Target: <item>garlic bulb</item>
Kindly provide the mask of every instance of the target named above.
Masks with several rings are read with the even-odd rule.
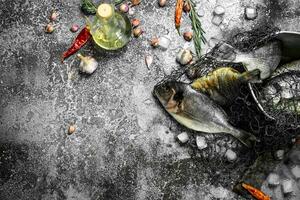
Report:
[[[92,74],[97,68],[98,67],[98,63],[93,57],[89,56],[83,56],[80,54],[78,54],[77,57],[81,60],[79,68],[81,72],[88,74]]]
[[[182,65],[185,65],[191,62],[193,58],[193,56],[191,51],[186,49],[181,49],[178,53],[176,57],[176,61]]]

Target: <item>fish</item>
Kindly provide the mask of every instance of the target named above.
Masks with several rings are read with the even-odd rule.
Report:
[[[243,130],[240,130],[232,126],[228,121],[228,117],[223,109],[206,95],[195,90],[187,83],[180,82],[172,80],[170,80],[158,84],[154,87],[153,94],[158,100],[166,111],[178,122],[184,126],[192,130],[200,132],[211,133],[229,134],[238,139],[241,143],[250,148],[258,139],[253,135]]]
[[[256,188],[248,184],[244,183],[242,183],[242,187],[247,190],[250,194],[258,200],[271,200],[270,196],[267,195],[263,193],[263,192]]]
[[[242,73],[230,67],[221,67],[207,74],[207,75],[197,79],[192,82],[191,85],[192,88],[207,95],[216,102],[221,105],[225,105],[232,102],[238,96],[241,86],[246,83],[251,82],[258,82],[260,78],[260,69],[255,69],[251,71],[247,71]]]
[[[261,72],[260,77],[263,80],[269,78],[278,66],[281,60],[282,54],[281,45],[280,41],[276,40],[264,45],[249,52],[244,52],[239,50],[224,42],[219,44],[210,52],[211,56],[220,61],[228,62],[241,63],[246,67],[247,71],[251,71],[258,68]],[[229,57],[227,52],[231,52]]]
[[[286,113],[300,115],[300,71],[288,71],[272,78],[264,85],[260,93],[260,100],[263,106],[267,108],[272,113],[277,113],[280,111]]]

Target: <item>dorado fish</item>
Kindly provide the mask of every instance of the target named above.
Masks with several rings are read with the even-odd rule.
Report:
[[[207,96],[194,90],[189,84],[173,81],[169,81],[156,85],[153,92],[164,108],[176,121],[190,129],[197,131],[209,133],[225,133],[230,134],[236,138],[248,147],[252,147],[252,142],[257,140],[253,135],[245,131],[236,129],[231,125],[229,124],[227,115],[216,103]]]
[[[234,69],[230,67],[223,67],[215,70],[202,77],[197,79],[191,84],[192,88],[198,91],[206,94],[220,105],[224,105],[231,102],[236,98],[239,93],[240,87],[244,84],[248,82],[255,82],[259,80],[260,70],[256,69],[249,71],[241,73]]]

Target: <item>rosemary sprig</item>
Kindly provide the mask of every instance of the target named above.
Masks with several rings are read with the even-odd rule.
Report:
[[[115,0],[114,3],[115,1],[115,5],[117,5],[121,4],[124,0]]]
[[[82,10],[84,14],[88,15],[92,15],[96,14],[96,11],[97,9],[94,3],[90,0],[82,0],[81,3],[81,10]]]
[[[197,13],[195,9],[196,5],[195,4],[192,0],[187,0],[191,7],[190,13],[189,16],[191,20],[192,24],[192,28],[194,33],[193,36],[194,44],[197,57],[199,58],[201,57],[201,53],[202,45],[201,47],[202,42],[205,44],[207,42],[204,36],[205,32],[202,27],[199,19],[199,15]]]

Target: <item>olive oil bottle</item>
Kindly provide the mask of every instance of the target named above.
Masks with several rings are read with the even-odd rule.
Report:
[[[130,21],[127,16],[114,9],[114,5],[105,3],[99,5],[97,9],[96,15],[92,23],[89,24],[92,37],[96,45],[106,50],[114,50],[119,49],[126,45],[129,41],[131,36],[131,25]]]

